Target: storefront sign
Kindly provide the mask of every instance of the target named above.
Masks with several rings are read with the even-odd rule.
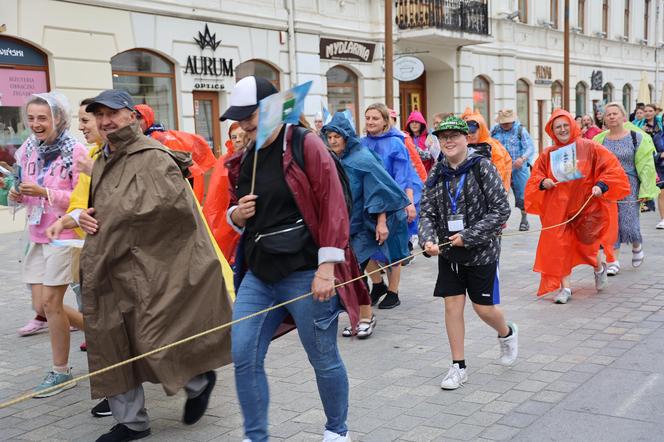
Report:
[[[201,49],[201,55],[189,55],[186,62],[184,74],[194,75],[194,90],[225,90],[223,77],[235,77],[233,60],[219,57],[214,57],[214,51],[220,46],[221,41],[216,39],[216,34],[211,33],[206,23],[204,32],[199,32],[193,39]],[[203,55],[203,51],[208,47],[212,52],[212,56]]]
[[[14,106],[19,107],[23,105],[27,99],[33,94],[47,91],[47,83],[46,72],[42,71],[11,69],[0,69],[0,106]]]
[[[320,38],[320,59],[366,62],[372,62],[374,57],[375,43],[367,43],[355,41],[323,38]]]
[[[600,91],[603,90],[603,75],[602,71],[598,70],[594,70],[591,75],[591,90],[596,90]]]
[[[46,58],[43,54],[31,47],[9,38],[0,38],[0,65],[46,66]]]
[[[423,73],[425,68],[423,62],[415,57],[409,56],[405,56],[394,60],[394,78],[400,81],[411,81],[420,77]]]
[[[541,84],[548,85],[552,83],[552,68],[549,66],[539,65],[535,65],[535,84]]]

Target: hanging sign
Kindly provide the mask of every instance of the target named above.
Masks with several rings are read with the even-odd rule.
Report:
[[[375,50],[375,43],[368,43],[356,41],[325,38],[320,38],[320,59],[339,60],[365,62],[372,62]]]
[[[400,81],[412,81],[420,77],[424,72],[424,65],[422,61],[415,57],[409,56],[405,56],[399,58],[394,61],[394,78]]]

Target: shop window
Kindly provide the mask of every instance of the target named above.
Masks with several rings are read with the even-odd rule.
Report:
[[[606,104],[613,101],[613,93],[614,89],[612,84],[610,83],[606,83],[603,88],[603,100],[604,104]]]
[[[278,70],[268,63],[258,60],[249,60],[238,65],[235,71],[237,81],[248,76],[254,76],[264,78],[272,82],[275,87],[280,91],[280,75]]]
[[[486,77],[479,75],[473,81],[473,103],[475,111],[481,113],[488,125],[491,121],[491,113],[490,104],[491,100],[490,87],[490,82]]]
[[[358,79],[357,75],[347,68],[342,66],[335,66],[326,72],[327,83],[327,90],[328,106],[329,112],[333,114],[338,111],[350,110],[354,116],[356,127],[360,127],[358,117],[359,113],[358,86]]]
[[[524,79],[519,79],[516,86],[517,102],[517,115],[522,124],[526,127],[527,130],[530,130],[530,112],[529,85]]]
[[[21,113],[22,108],[32,94],[49,92],[48,64],[47,55],[40,50],[18,39],[1,36],[0,41],[0,161],[13,165],[15,152],[30,134],[29,130],[24,124]]]
[[[155,120],[162,123],[168,129],[177,129],[177,119],[175,79],[173,63],[151,51],[143,49],[133,49],[115,55],[111,60],[114,89],[122,89],[128,92],[137,104],[142,103],[151,106],[155,113]]]
[[[561,81],[554,81],[551,86],[551,107],[552,111],[562,107],[563,91],[563,87]]]
[[[628,114],[631,114],[632,110],[632,88],[630,84],[625,84],[623,87],[622,91],[623,93],[622,102],[625,109]]]
[[[587,87],[584,82],[580,82],[576,84],[575,93],[575,110],[577,116],[582,116],[586,114],[587,91]]]

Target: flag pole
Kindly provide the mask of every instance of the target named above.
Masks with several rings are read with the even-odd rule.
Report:
[[[570,58],[569,54],[570,48],[570,13],[569,0],[564,0],[564,61],[563,59],[564,66],[564,73],[563,82],[564,86],[563,93],[563,109],[571,112],[570,105]]]
[[[385,43],[385,58],[384,62],[385,70],[385,102],[388,108],[393,109],[393,60],[394,58],[392,24],[393,20],[392,7],[392,0],[385,0],[385,33],[384,37]]]

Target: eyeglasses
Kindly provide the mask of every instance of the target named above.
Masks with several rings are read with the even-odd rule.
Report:
[[[465,134],[458,132],[453,132],[455,133],[443,134],[438,134],[438,139],[441,141],[445,142],[450,141],[454,141],[458,139]]]

